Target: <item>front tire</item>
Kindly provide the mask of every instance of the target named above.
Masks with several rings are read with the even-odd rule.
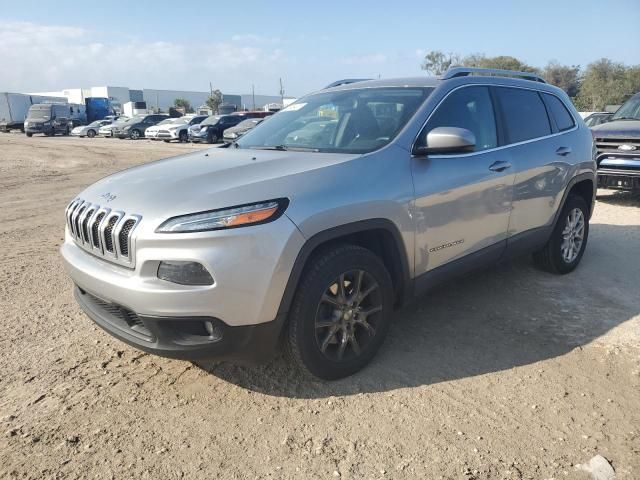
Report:
[[[533,255],[534,261],[540,268],[551,273],[566,274],[574,270],[580,262],[586,248],[589,231],[589,210],[584,199],[577,195],[569,195],[563,207],[556,225],[545,247]]]
[[[393,285],[389,274],[381,260],[369,250],[355,245],[341,245],[313,256],[302,277],[293,301],[289,317],[288,333],[285,348],[287,355],[294,364],[305,373],[327,380],[334,380],[354,374],[368,364],[382,344],[390,326],[393,303]]]
[[[141,132],[137,129],[133,129],[130,133],[129,135],[130,139],[135,140],[136,140],[140,139],[141,135]]]
[[[87,136],[89,138],[94,138],[96,136],[96,132],[94,130],[90,129],[89,131],[88,129]]]
[[[31,133],[27,132],[26,135],[27,137],[31,138],[33,135],[33,133]]]
[[[217,134],[213,133],[212,133],[208,135],[207,139],[207,143],[212,144],[214,144],[218,142],[218,138]]]

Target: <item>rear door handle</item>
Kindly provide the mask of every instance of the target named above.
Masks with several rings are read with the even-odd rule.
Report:
[[[493,164],[489,166],[489,170],[496,172],[501,172],[507,169],[511,168],[511,164],[509,162],[503,161],[497,161],[493,163]]]
[[[572,151],[573,150],[569,147],[560,147],[556,150],[556,154],[561,156],[565,156],[569,155]]]

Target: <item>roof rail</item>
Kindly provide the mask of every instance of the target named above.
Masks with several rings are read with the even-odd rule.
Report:
[[[363,81],[371,80],[372,79],[358,78],[350,78],[346,79],[343,79],[335,81],[323,88],[326,89],[343,85],[360,82]]]
[[[465,76],[478,75],[521,78],[542,83],[547,83],[542,77],[535,73],[498,69],[479,68],[471,67],[452,67],[454,68],[449,68],[441,78],[443,80]]]

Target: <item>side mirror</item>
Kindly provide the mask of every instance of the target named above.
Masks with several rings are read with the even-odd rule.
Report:
[[[445,153],[464,153],[473,151],[476,145],[476,141],[474,133],[467,129],[455,127],[436,127],[427,133],[424,145],[419,146],[415,146],[412,153],[415,155],[421,155]]]

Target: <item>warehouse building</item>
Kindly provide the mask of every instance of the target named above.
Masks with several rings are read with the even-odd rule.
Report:
[[[85,99],[91,97],[109,98],[114,109],[118,112],[122,112],[122,106],[127,103],[143,101],[147,103],[147,108],[159,110],[166,112],[169,108],[174,106],[175,99],[186,99],[194,109],[204,104],[211,93],[203,92],[150,89],[131,89],[127,87],[109,86],[98,86],[87,88],[74,88],[51,92],[29,92],[30,95],[42,95],[60,97],[66,97],[70,103],[84,104]],[[223,94],[223,103],[234,104],[238,110],[262,109],[268,104],[282,104],[281,96],[259,95],[247,94],[243,95]],[[285,97],[285,106],[294,99]]]

